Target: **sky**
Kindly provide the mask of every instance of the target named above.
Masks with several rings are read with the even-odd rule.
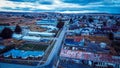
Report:
[[[120,0],[0,0],[0,11],[20,12],[54,12],[69,13],[119,13],[120,15]]]

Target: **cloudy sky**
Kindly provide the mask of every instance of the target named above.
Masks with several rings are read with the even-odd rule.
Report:
[[[43,11],[48,12],[57,12],[72,13],[105,13],[103,12],[108,13],[120,13],[120,0],[0,0],[0,11],[5,11],[20,12],[45,12]]]

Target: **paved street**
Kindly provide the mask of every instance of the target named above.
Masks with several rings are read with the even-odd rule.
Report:
[[[53,58],[58,52],[62,43],[62,41],[66,32],[67,28],[66,25],[65,25],[62,30],[58,38],[57,39],[52,51],[49,56],[49,57],[46,62],[46,63],[42,65],[38,64],[37,67],[39,67],[39,68],[44,66],[49,65]]]

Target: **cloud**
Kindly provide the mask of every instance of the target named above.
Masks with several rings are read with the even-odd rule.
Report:
[[[36,2],[36,0],[9,0],[7,1],[18,2]]]
[[[69,3],[79,4],[84,5],[91,3],[100,2],[102,0],[62,0],[62,2]]]
[[[19,3],[17,2],[21,3],[25,2],[32,3],[37,3],[37,2],[41,4],[45,4],[50,5],[52,4],[52,1],[48,0],[7,0],[12,2],[16,2]]]
[[[68,3],[61,2],[60,0],[53,0],[52,4],[53,3],[54,4],[48,5],[49,4],[44,5],[38,2],[31,3],[29,2],[19,1],[22,3],[17,2],[7,1],[2,1],[0,4],[2,5],[0,7],[5,7],[18,8],[18,7],[21,8],[27,8],[25,7],[29,8],[34,9],[37,10],[35,9],[48,10],[55,10],[59,9],[57,10],[64,9],[74,9],[72,10],[77,9],[86,8],[97,7],[93,5],[80,6],[82,5],[74,4],[70,3],[72,4]],[[100,6],[102,5],[98,5],[96,6]],[[50,0],[46,0],[48,1]],[[3,2],[5,3],[2,3]],[[7,5],[6,6],[6,4],[7,4]]]
[[[63,11],[59,13],[99,13],[99,11],[86,10],[82,10],[84,11]]]
[[[51,12],[57,11],[64,12],[62,11],[67,12],[79,12],[83,11],[81,12],[87,12],[85,13],[90,12],[101,12],[105,11],[103,12],[119,13],[120,10],[118,9],[120,6],[119,4],[120,2],[119,0],[113,1],[115,0],[108,1],[110,0],[0,0],[0,11],[26,11],[30,12],[28,11],[38,12],[49,11],[47,12],[51,11],[49,12],[53,11]],[[112,12],[113,11],[115,12]]]

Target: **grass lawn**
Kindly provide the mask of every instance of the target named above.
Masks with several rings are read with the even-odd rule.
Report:
[[[23,50],[27,50],[40,51],[45,51],[46,50],[48,46],[44,45],[31,44],[24,44],[23,46],[18,49]]]
[[[46,50],[48,46],[45,46],[37,45],[32,49],[39,51],[39,50],[44,51]]]

